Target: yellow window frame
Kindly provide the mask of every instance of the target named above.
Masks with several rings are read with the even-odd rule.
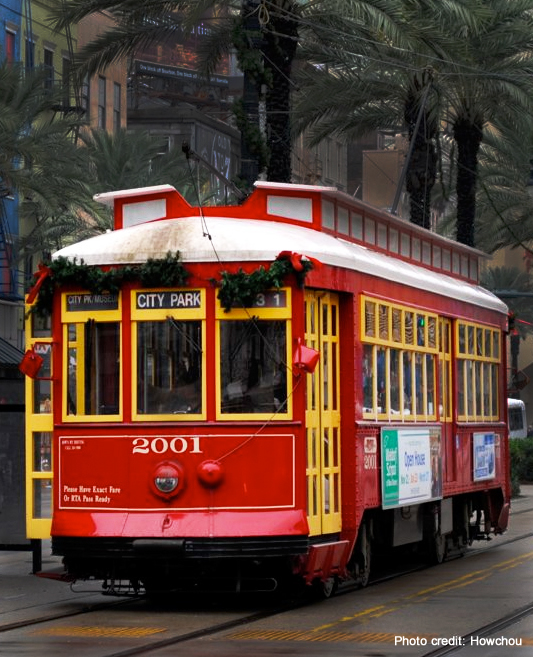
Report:
[[[385,348],[385,384],[386,408],[385,412],[380,412],[374,384],[372,393],[374,410],[362,413],[365,419],[380,420],[400,419],[432,421],[437,419],[436,368],[438,362],[439,346],[438,332],[439,328],[439,314],[418,308],[391,302],[367,295],[360,295],[360,333],[362,345],[372,345],[372,380],[377,382],[377,371],[378,367],[377,348]],[[418,354],[423,356],[422,369],[426,378],[427,374],[427,366],[426,355],[434,356],[433,381],[434,408],[432,413],[404,414],[405,404],[403,399],[404,379],[403,354],[407,352],[413,354],[413,358]],[[400,351],[401,361],[398,384],[400,389],[401,413],[391,415],[390,402],[390,378],[391,348]],[[412,379],[411,384],[412,391],[416,389],[415,370],[411,365],[410,370]],[[394,318],[400,317],[400,329],[399,335],[395,329]],[[427,410],[427,390],[423,388],[424,406]],[[373,308],[373,312],[367,312],[367,304]],[[418,337],[422,335],[422,345],[418,344]],[[418,318],[422,319],[422,325],[418,325]],[[429,330],[433,325],[433,333]]]
[[[96,309],[78,310],[70,310],[67,302],[68,296],[83,295],[96,296],[84,290],[63,292],[61,296],[61,314],[63,345],[62,364],[63,389],[62,408],[62,418],[65,423],[76,423],[88,421],[96,423],[123,421],[123,358],[122,343],[123,333],[122,310],[122,292],[117,292],[117,308],[105,310]],[[119,326],[119,380],[119,413],[102,415],[92,414],[68,414],[69,354],[73,344],[76,349],[77,362],[84,364],[83,371],[85,373],[85,342],[83,334],[83,328],[88,320],[93,320],[99,323],[116,322]],[[85,395],[85,377],[76,373],[76,409],[81,408]],[[75,340],[69,340],[69,325],[75,325]]]
[[[131,365],[132,377],[131,396],[132,420],[141,422],[150,421],[200,421],[206,419],[206,406],[207,400],[206,387],[206,291],[203,287],[192,290],[188,288],[166,288],[162,289],[131,290],[131,311],[132,325],[131,332],[132,360]],[[136,374],[138,365],[137,355],[138,351],[138,343],[137,324],[143,321],[166,321],[169,317],[176,320],[196,320],[202,323],[202,407],[202,412],[193,414],[153,414],[137,413],[137,378]],[[182,308],[137,308],[136,298],[140,294],[156,294],[159,293],[200,293],[200,307]]]
[[[49,539],[51,530],[51,517],[39,517],[35,505],[35,489],[39,487],[44,488],[48,480],[52,483],[54,476],[54,461],[50,461],[50,470],[35,469],[36,438],[37,434],[49,434],[52,441],[53,437],[53,386],[50,387],[50,412],[37,413],[34,408],[34,394],[35,380],[26,375],[25,380],[25,405],[26,409],[25,438],[25,483],[26,505],[26,534],[29,539]],[[26,348],[31,349],[37,344],[49,344],[53,351],[53,341],[50,333],[46,336],[33,336],[31,306],[26,305],[25,331],[26,337]],[[51,369],[51,375],[53,378],[53,358],[50,363]],[[51,511],[53,502],[51,499]],[[53,449],[50,454],[53,456]]]
[[[452,418],[453,399],[452,380],[452,353],[451,349],[452,339],[452,323],[450,318],[441,317],[439,320],[439,350],[440,372],[440,393],[444,403],[439,412],[441,421],[451,422]]]
[[[471,363],[472,371],[473,399],[475,403],[477,394],[476,371],[476,363],[483,363],[490,373],[490,380],[488,386],[489,403],[490,409],[495,408],[496,413],[487,415],[477,412],[477,402],[475,412],[458,413],[458,420],[464,422],[497,421],[500,416],[499,398],[493,399],[493,376],[501,376],[501,329],[474,322],[463,320],[457,320],[455,324],[455,339],[457,358],[457,375],[458,388],[461,379],[461,387],[464,397],[464,406],[467,411],[466,394],[469,387],[467,372],[467,364]],[[480,394],[482,400],[484,393],[484,376],[480,377],[481,390]],[[479,343],[476,336],[481,333],[481,353],[479,353]],[[461,344],[461,330],[465,331],[463,344]],[[468,338],[470,331],[472,335],[471,349]],[[483,400],[481,404],[483,411]]]
[[[248,421],[252,420],[263,421],[271,419],[288,420],[292,419],[292,329],[292,292],[290,288],[271,289],[264,293],[276,295],[281,292],[285,295],[285,305],[278,307],[268,307],[256,306],[248,308],[233,308],[226,312],[219,299],[216,300],[215,312],[216,328],[215,332],[216,382],[216,419],[222,421]],[[221,321],[245,321],[254,318],[261,320],[286,320],[286,349],[287,399],[285,412],[251,413],[224,413],[220,410],[222,405],[221,390],[221,344],[220,335]]]

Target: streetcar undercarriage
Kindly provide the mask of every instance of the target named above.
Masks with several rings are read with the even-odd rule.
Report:
[[[337,537],[319,537],[315,543],[306,536],[203,539],[103,538],[54,537],[52,543],[53,554],[61,555],[70,580],[103,580],[105,593],[112,594],[141,589],[153,594],[180,591],[271,592],[305,582],[319,588],[322,595],[329,597],[339,580],[350,579],[360,586],[366,586],[369,582],[374,561],[382,555],[390,555],[391,550],[414,550],[431,563],[442,563],[447,557],[461,555],[474,540],[490,540],[490,535],[505,530],[497,525],[504,506],[501,491],[494,490],[491,494],[465,495],[434,502],[386,511],[374,509],[366,513],[350,558],[342,572],[317,572],[317,577],[309,574],[310,554],[322,544],[341,544]]]

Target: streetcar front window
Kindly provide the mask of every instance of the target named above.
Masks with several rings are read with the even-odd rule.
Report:
[[[287,330],[285,321],[266,321],[253,319],[238,321],[221,321],[220,328],[221,408],[222,413],[259,413],[287,412]]]
[[[195,414],[202,413],[202,329],[200,321],[179,321],[169,317],[166,321],[145,321],[137,323],[137,412],[144,415],[153,414]]]

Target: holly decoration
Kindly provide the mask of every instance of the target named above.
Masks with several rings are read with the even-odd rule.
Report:
[[[185,285],[189,275],[181,261],[179,251],[174,255],[170,251],[163,259],[149,259],[141,265],[131,265],[103,270],[98,267],[60,257],[48,264],[40,266],[36,282],[28,295],[29,304],[35,299],[31,311],[41,315],[51,314],[53,295],[56,287],[72,285],[95,294],[109,293],[114,294],[118,293],[123,283],[132,281],[139,282],[142,287],[169,287]],[[285,277],[291,274],[295,276],[298,286],[303,287],[307,273],[320,263],[312,258],[305,258],[293,252],[281,252],[268,269],[262,266],[250,273],[246,273],[240,268],[236,273],[222,272],[220,282],[212,281],[215,285],[219,285],[218,297],[225,311],[229,311],[234,307],[251,307],[259,294],[270,289],[278,289],[283,286]]]
[[[56,286],[74,285],[95,294],[108,293],[118,293],[123,282],[138,281],[145,287],[160,287],[183,286],[187,281],[189,274],[181,262],[179,251],[174,255],[169,251],[164,258],[160,259],[151,258],[141,265],[133,265],[105,270],[76,261],[60,257],[48,264],[40,267],[37,295],[32,311],[40,315],[47,315],[51,313],[53,295]],[[36,295],[33,289],[29,294],[29,299]]]
[[[222,272],[218,297],[225,311],[229,312],[233,307],[251,307],[259,294],[269,289],[282,287],[285,277],[290,274],[294,274],[298,285],[303,288],[306,275],[318,262],[312,258],[304,259],[301,255],[289,252],[282,252],[267,270],[262,266],[250,273],[246,273],[240,268],[236,273]]]

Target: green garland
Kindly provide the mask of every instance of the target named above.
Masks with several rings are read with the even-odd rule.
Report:
[[[269,289],[282,287],[284,278],[290,274],[294,274],[299,286],[303,287],[306,275],[313,267],[313,261],[301,259],[302,270],[295,269],[289,258],[279,258],[272,263],[268,270],[262,266],[247,275],[241,268],[235,273],[222,272],[218,297],[225,311],[229,312],[233,307],[251,307],[259,294]]]
[[[133,265],[111,269],[104,271],[98,267],[60,257],[47,265],[50,272],[43,282],[31,311],[43,316],[50,315],[55,287],[72,285],[95,294],[110,293],[118,293],[123,283],[138,280],[143,287],[163,287],[182,286],[186,284],[189,273],[182,264],[179,252],[174,255],[170,251],[163,259],[149,259],[141,265]],[[296,268],[291,257],[282,255],[272,263],[268,269],[262,266],[250,273],[245,273],[241,268],[236,273],[222,272],[219,287],[218,297],[226,313],[235,307],[251,307],[259,294],[269,289],[280,289],[287,275],[293,274],[299,286],[303,287],[307,273],[314,267],[313,261],[306,259],[300,259]],[[217,281],[212,279],[213,284],[218,285]]]
[[[44,316],[51,314],[53,296],[56,286],[73,285],[95,294],[106,292],[113,294],[118,292],[124,282],[133,281],[139,281],[145,287],[160,287],[183,286],[187,281],[189,274],[181,262],[179,251],[174,255],[169,251],[165,258],[159,259],[150,258],[143,264],[114,268],[104,271],[98,267],[86,265],[83,261],[69,260],[61,256],[47,265],[50,273],[41,286],[35,303],[31,311]]]

